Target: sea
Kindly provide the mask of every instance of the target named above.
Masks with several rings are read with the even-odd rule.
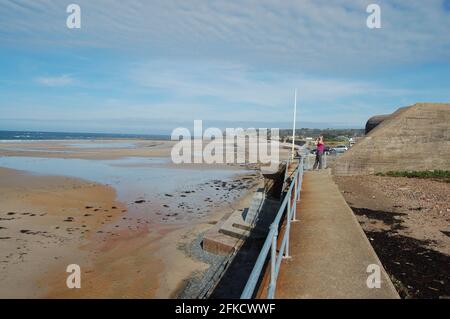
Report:
[[[50,132],[28,131],[0,131],[0,141],[21,140],[73,140],[110,139],[133,139],[156,140],[170,140],[170,135],[158,135],[136,134],[125,134],[103,133],[82,133],[60,132]]]

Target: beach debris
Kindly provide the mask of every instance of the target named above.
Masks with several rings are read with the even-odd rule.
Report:
[[[25,230],[20,230],[20,233],[27,234],[29,234],[34,235],[40,233],[38,232],[34,232],[30,230],[24,229]]]

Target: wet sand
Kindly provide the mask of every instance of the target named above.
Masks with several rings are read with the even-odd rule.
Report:
[[[135,156],[148,157],[166,157],[170,156],[171,147],[177,142],[169,141],[124,140],[60,140],[56,141],[18,141],[0,142],[0,156],[33,156],[55,158],[103,159],[115,159],[123,157],[131,157]],[[121,147],[125,144],[129,147]]]
[[[193,274],[204,271],[208,265],[188,257],[179,246],[190,242],[220,219],[225,214],[236,209],[247,207],[258,179],[257,174],[224,166],[220,168],[231,170],[232,178],[200,180],[189,185],[179,185],[171,192],[134,194],[133,190],[127,193],[115,184],[111,186],[78,178],[29,173],[12,169],[0,168],[0,298],[160,298],[175,297],[185,281]],[[5,147],[33,148],[33,151],[20,150],[4,151],[4,144],[0,143],[0,157],[8,156],[99,160],[121,158],[138,154],[154,157],[167,155],[171,142],[157,142],[160,150],[150,152],[146,147],[154,141],[146,141],[137,149],[127,147],[111,149],[103,147],[81,149],[73,153],[60,153],[71,148],[56,142],[10,143]],[[66,284],[66,266],[73,263],[81,266],[81,289],[67,289]],[[58,152],[45,152],[45,148]],[[157,184],[165,181],[152,181]]]
[[[116,219],[125,208],[122,204],[115,201],[115,191],[109,187],[62,177],[31,176],[17,171],[0,168],[0,253],[1,270],[0,277],[0,297],[4,298],[19,297],[35,297],[44,296],[48,290],[48,285],[36,283],[38,278],[54,271],[52,266],[56,266],[60,273],[65,272],[65,267],[71,263],[76,263],[85,258],[85,252],[78,248],[91,238],[92,234],[105,223]],[[100,209],[102,213],[92,213],[96,209]],[[85,207],[94,207],[89,210]]]

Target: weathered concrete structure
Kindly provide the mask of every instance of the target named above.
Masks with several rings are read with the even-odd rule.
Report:
[[[376,127],[383,122],[383,121],[391,116],[391,114],[386,114],[388,115],[377,115],[370,118],[367,122],[365,128],[365,133],[366,135]]]
[[[266,215],[270,215],[273,219],[273,215],[279,205],[279,201],[266,198],[265,189],[260,187],[255,193],[250,204],[249,208],[242,211],[234,211],[231,215],[227,215],[205,234],[203,238],[203,249],[211,253],[219,255],[232,255],[238,250],[251,235],[252,232],[256,234],[260,230],[257,224],[258,219],[265,218]]]
[[[340,175],[374,174],[380,172],[412,170],[419,171],[439,169],[450,170],[450,104],[419,103],[409,107],[401,108],[392,114],[372,124],[377,124],[367,135],[336,161],[333,168],[333,174]]]

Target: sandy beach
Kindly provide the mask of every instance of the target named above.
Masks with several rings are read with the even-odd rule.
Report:
[[[198,235],[211,227],[226,214],[248,206],[260,178],[258,173],[240,166],[220,165],[196,167],[173,167],[168,158],[173,141],[42,141],[0,142],[0,298],[174,298],[192,274],[206,270],[210,265],[188,257],[179,247],[194,240]],[[78,264],[81,268],[81,289],[68,289],[66,285],[68,264]]]
[[[60,158],[99,159],[115,159],[123,157],[169,157],[171,148],[176,142],[170,141],[122,140],[118,140],[66,140],[42,141],[38,140],[30,141],[25,140],[17,141],[0,141],[0,152],[1,156],[38,156],[50,158]]]

